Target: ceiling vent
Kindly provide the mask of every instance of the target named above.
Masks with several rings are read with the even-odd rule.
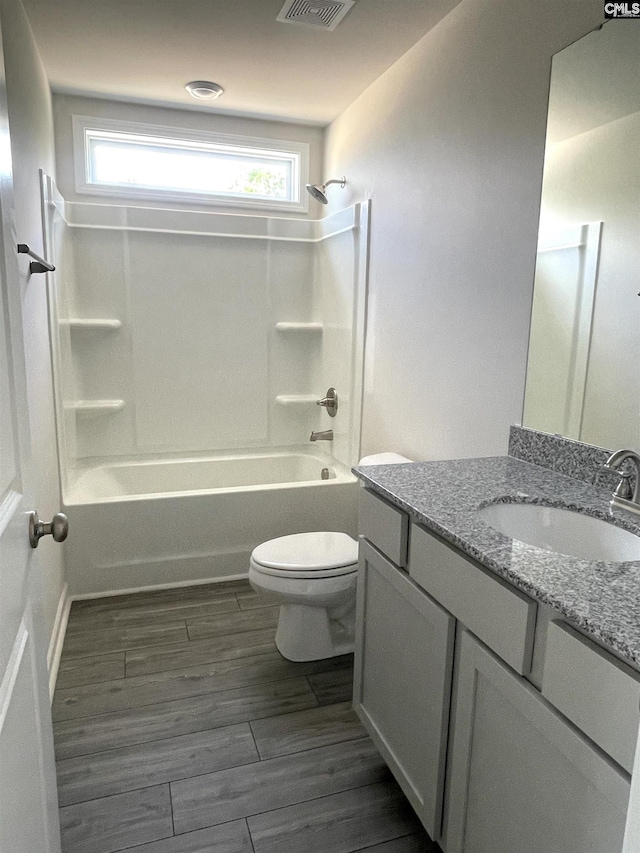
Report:
[[[286,0],[284,5],[277,19],[280,22],[325,29],[331,31],[335,29],[354,4],[355,0]]]

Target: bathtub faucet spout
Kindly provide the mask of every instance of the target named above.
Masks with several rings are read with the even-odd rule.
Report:
[[[333,430],[329,429],[330,430],[321,431],[317,432],[313,430],[310,437],[310,441],[314,442],[317,441],[332,441],[334,436],[333,435]]]

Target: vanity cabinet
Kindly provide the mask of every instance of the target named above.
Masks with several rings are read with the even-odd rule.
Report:
[[[365,540],[361,538],[358,584],[356,653],[354,680],[354,708],[431,836],[438,838],[440,831],[454,642],[454,619],[411,581],[409,577]]]
[[[621,852],[630,784],[626,774],[561,717],[525,680],[519,677],[467,632],[461,631],[457,663],[457,695],[452,717],[452,742],[448,782],[447,853],[595,853]]]
[[[630,785],[629,775],[638,728],[640,675],[557,618],[549,619],[535,601],[418,524],[409,524],[409,515],[363,489],[358,586],[354,707],[429,833],[447,853],[621,853]],[[407,567],[401,568],[388,552]]]

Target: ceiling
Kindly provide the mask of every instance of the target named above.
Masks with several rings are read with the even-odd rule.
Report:
[[[185,108],[263,116],[327,125],[461,0],[359,0],[334,31],[276,22],[284,0],[23,0],[53,91],[147,102]],[[212,80],[223,86],[226,92],[217,102],[197,103],[182,87],[191,80]]]
[[[624,19],[608,21],[601,29],[594,31],[557,54],[553,60],[547,132],[548,143],[554,144],[640,111],[640,28]]]

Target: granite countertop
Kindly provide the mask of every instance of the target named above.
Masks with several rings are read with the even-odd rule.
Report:
[[[358,467],[352,470],[368,487],[409,514],[413,518],[527,594],[559,611],[568,621],[610,648],[636,668],[640,668],[640,562],[594,562],[543,550],[512,539],[496,531],[476,516],[478,507],[497,501],[539,504],[566,508],[610,521],[640,535],[640,519],[627,512],[609,509],[609,494],[588,484],[511,457],[486,458]]]

